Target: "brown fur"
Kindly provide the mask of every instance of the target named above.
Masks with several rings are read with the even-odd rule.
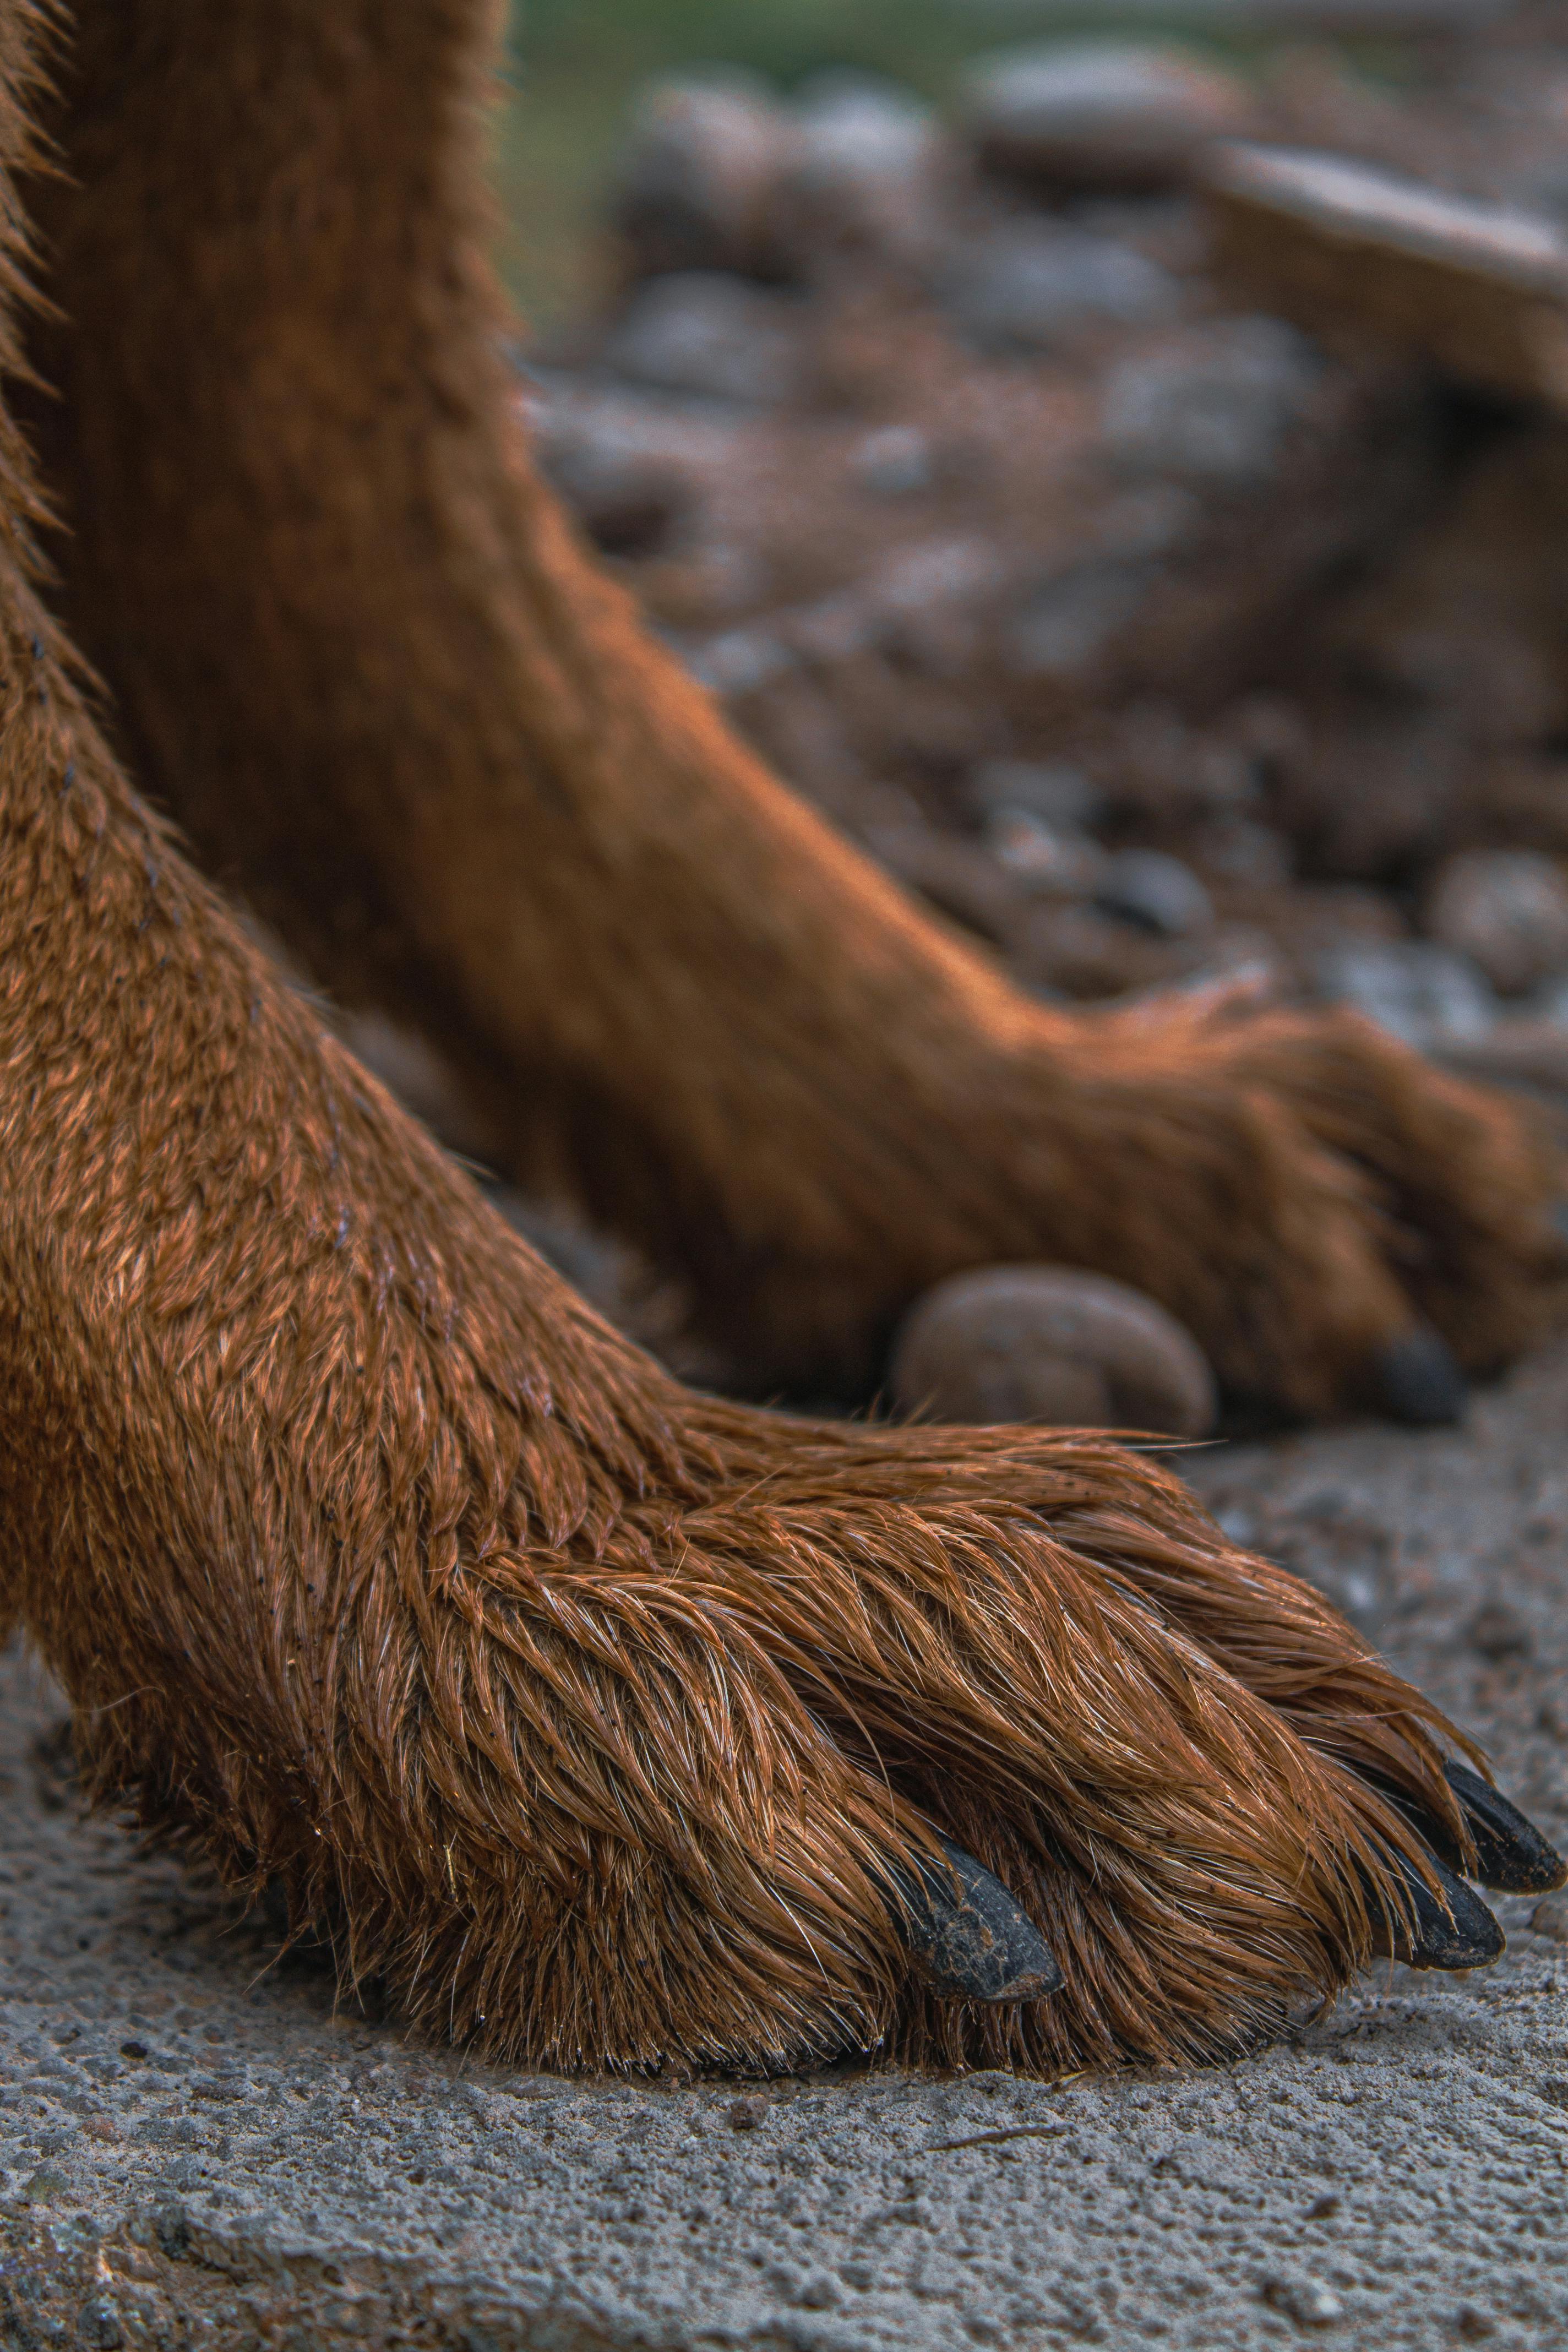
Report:
[[[1168,1475],[1093,1435],[821,1428],[690,1395],[585,1310],[292,996],[123,777],[28,575],[39,509],[21,441],[0,424],[0,1617],[19,1617],[69,1690],[96,1793],[204,1850],[241,1887],[271,1875],[425,2026],[548,2063],[784,2065],[848,2048],[1049,2067],[1229,2050],[1363,1958],[1415,1841],[1351,1767],[1371,1767],[1461,1830],[1437,1759],[1457,1736],[1300,1582],[1231,1547]],[[1153,1285],[1257,1373],[1300,1356],[1300,1392],[1327,1395],[1354,1352],[1409,1311],[1375,1252],[1383,1213],[1419,1293],[1485,1357],[1518,1336],[1539,1174],[1506,1115],[1346,1024],[1054,1025],[936,934],[748,762],[593,575],[492,417],[500,402],[473,258],[442,259],[471,199],[447,136],[472,77],[466,4],[105,2],[85,10],[87,81],[58,284],[76,313],[65,373],[80,541],[72,597],[120,689],[137,755],[333,971],[424,1007],[589,1191],[736,1293],[780,1361],[846,1361],[902,1291],[941,1266],[1042,1231]],[[913,1990],[882,1888],[940,1827],[998,1871],[1042,1926],[1068,1979],[1055,1999],[1000,2013],[937,2008]],[[0,7],[0,138],[19,163],[28,10]]]

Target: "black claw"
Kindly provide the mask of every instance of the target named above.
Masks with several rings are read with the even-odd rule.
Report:
[[[1543,1894],[1568,1883],[1568,1864],[1521,1811],[1488,1782],[1463,1764],[1447,1762],[1444,1773],[1460,1803],[1477,1852],[1474,1864],[1467,1864],[1448,1825],[1405,1792],[1380,1780],[1373,1783],[1415,1831],[1446,1868],[1456,1874],[1471,1877],[1496,1892]]]
[[[1568,1884],[1568,1864],[1536,1828],[1506,1797],[1468,1767],[1452,1760],[1445,1765],[1445,1776],[1462,1806],[1478,1853],[1473,1874],[1483,1885],[1497,1891],[1519,1894],[1544,1894]]]
[[[1462,1970],[1488,1965],[1500,1956],[1507,1943],[1499,1923],[1480,1898],[1441,1861],[1434,1858],[1430,1865],[1443,1891],[1441,1902],[1409,1865],[1400,1864],[1400,1872],[1415,1918],[1414,1938],[1405,1919],[1384,1916],[1373,1948],[1383,1956],[1396,1958],[1419,1969]]]
[[[1035,2000],[1059,1990],[1063,1980],[1059,1969],[1032,1924],[997,1878],[944,1836],[939,1840],[946,1865],[924,1859],[911,1862],[897,1874],[896,1891],[900,1922],[917,1966],[931,1989],[942,1997],[993,2003]]]
[[[1418,1427],[1452,1425],[1462,1420],[1468,1401],[1468,1388],[1463,1373],[1445,1340],[1431,1328],[1420,1324],[1387,1345],[1374,1365],[1375,1398],[1390,1419]]]

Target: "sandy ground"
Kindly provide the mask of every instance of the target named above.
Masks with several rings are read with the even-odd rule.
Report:
[[[988,2074],[953,2082],[885,2073],[677,2090],[498,2074],[405,2043],[395,2022],[338,2012],[319,1962],[276,1958],[274,1940],[166,1859],[141,1858],[113,1827],[81,1823],[48,1730],[59,1702],[15,1654],[0,1672],[0,2344],[245,2347],[453,2346],[461,2352],[739,2347],[812,2352],[1145,2345],[1232,2352],[1310,2337],[1375,2352],[1479,2342],[1545,2352],[1568,2341],[1568,1911],[1503,1901],[1510,1949],[1495,1969],[1463,1979],[1386,1970],[1279,2044],[1224,2070],[1051,2086]],[[1226,1516],[1374,1618],[1395,1658],[1491,1744],[1507,1784],[1559,1837],[1568,1827],[1567,1348],[1480,1401],[1463,1433],[1328,1433],[1203,1456],[1193,1474]]]

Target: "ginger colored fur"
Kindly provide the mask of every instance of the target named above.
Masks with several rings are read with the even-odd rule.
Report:
[[[426,2027],[547,2063],[785,2065],[853,2049],[1043,2068],[1231,2050],[1363,1959],[1418,1843],[1353,1768],[1373,1770],[1464,1833],[1438,1761],[1458,1737],[1299,1581],[1231,1547],[1169,1475],[1096,1436],[819,1427],[689,1394],[580,1304],[290,994],[128,781],[32,578],[40,509],[20,436],[0,422],[0,1619],[19,1619],[68,1689],[94,1790],[329,1926],[349,1975],[376,1974]],[[1234,1376],[1326,1402],[1416,1298],[1484,1361],[1531,1328],[1543,1173],[1508,1114],[1345,1023],[1054,1023],[934,930],[752,764],[585,562],[511,439],[476,241],[468,124],[482,11],[462,0],[88,0],[57,123],[76,183],[27,180],[59,249],[47,285],[68,319],[37,339],[62,387],[51,483],[75,513],[68,607],[110,679],[135,764],[341,985],[374,988],[431,1023],[510,1110],[520,1161],[567,1165],[591,1202],[666,1249],[767,1369],[854,1371],[901,1297],[954,1263],[1037,1247],[1143,1279],[1202,1329]],[[1067,1979],[1053,1999],[995,2012],[937,2006],[912,1987],[885,1886],[942,1830],[997,1872],[1041,1926]],[[28,10],[0,7],[0,138],[23,169]]]

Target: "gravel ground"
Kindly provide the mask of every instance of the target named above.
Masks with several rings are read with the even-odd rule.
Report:
[[[1341,0],[1331,9],[1253,10],[1251,45],[1131,47],[1110,10],[1104,37],[1006,44],[971,63],[933,113],[908,88],[840,74],[785,89],[717,73],[660,77],[640,90],[605,199],[605,264],[571,321],[520,350],[519,399],[547,474],[655,628],[780,774],[910,890],[1047,999],[1083,1003],[1243,971],[1300,1002],[1346,1001],[1414,1041],[1518,1080],[1521,1053],[1563,1055],[1568,1034],[1568,407],[1542,354],[1568,348],[1568,10],[1562,0],[1459,12],[1443,40],[1422,6]]]
[[[58,1699],[16,1654],[0,1670],[0,2344],[89,2346],[549,2347],[794,2347],[794,2352],[1152,2345],[1241,2352],[1305,2336],[1377,2352],[1479,2341],[1545,2352],[1568,2344],[1568,1906],[1502,1902],[1511,1947],[1498,1967],[1467,1980],[1384,1970],[1279,2045],[1225,2070],[1062,2084],[850,2073],[768,2085],[639,2086],[506,2075],[405,2043],[395,2023],[335,2009],[330,1979],[164,1857],[140,1857],[114,1827],[80,1822],[58,1738]],[[1565,1347],[1479,1402],[1464,1433],[1324,1433],[1194,1457],[1194,1475],[1222,1512],[1381,1623],[1390,1652],[1492,1745],[1509,1787],[1560,1837],[1568,1824]]]

